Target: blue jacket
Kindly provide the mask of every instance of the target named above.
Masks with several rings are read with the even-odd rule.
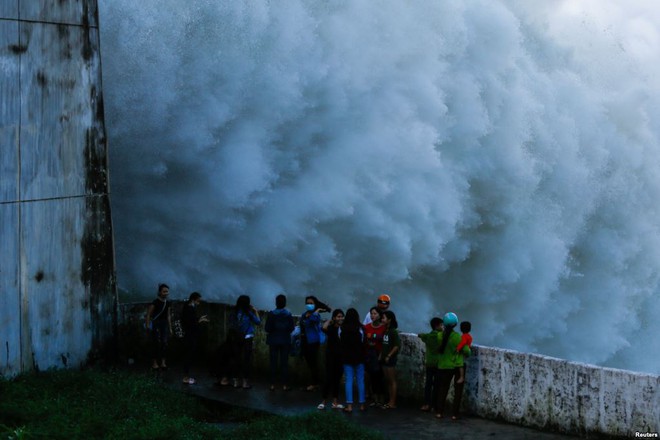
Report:
[[[261,321],[258,316],[254,312],[250,311],[247,314],[241,311],[235,311],[233,318],[234,322],[232,324],[241,335],[246,336],[254,336],[255,328],[254,330],[254,325],[259,325]]]
[[[268,313],[265,325],[265,330],[267,333],[266,341],[267,345],[290,345],[291,341],[291,334],[295,327],[293,317],[290,311],[284,308],[282,309],[275,309]]]
[[[305,337],[307,343],[320,343],[320,334],[321,330],[320,321],[320,314],[316,312],[311,313],[308,317],[305,318],[305,312],[300,319],[301,330]]]

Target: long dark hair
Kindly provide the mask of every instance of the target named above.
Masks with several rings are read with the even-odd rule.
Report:
[[[202,296],[200,293],[196,292],[192,292],[190,295],[188,300],[187,303],[190,304],[195,301],[201,298]]]
[[[389,323],[389,328],[392,329],[397,329],[398,327],[398,323],[396,319],[396,316],[394,312],[388,310],[388,311],[383,312],[382,315],[386,316],[390,322]]]
[[[236,314],[240,311],[244,313],[248,313],[250,309],[250,302],[251,304],[250,297],[247,295],[240,295],[237,300],[236,303]]]
[[[454,330],[455,325],[445,325],[445,327],[443,331],[442,332],[443,334],[440,346],[438,350],[438,351],[441,355],[444,351],[447,345],[449,338],[451,334]]]
[[[361,325],[359,314],[355,308],[349,308],[346,312],[343,324],[342,325],[342,332],[357,332],[364,327]]]
[[[315,309],[320,309],[320,311],[330,312],[333,310],[328,305],[322,302],[316,297],[314,295],[310,295],[305,297],[305,302],[309,301],[307,300],[312,300],[315,306]]]

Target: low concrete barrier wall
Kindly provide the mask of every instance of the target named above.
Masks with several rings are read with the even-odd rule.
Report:
[[[636,433],[657,433],[660,429],[660,376],[599,367],[538,355],[476,345],[467,363],[465,394],[463,400],[464,409],[468,412],[485,418],[501,420],[530,427],[581,435],[596,433],[614,436],[636,437]],[[423,399],[425,346],[416,335],[403,333],[401,352],[397,369],[399,398],[407,403],[418,403]],[[142,325],[148,304],[122,304],[119,313],[119,335],[121,354],[127,359],[148,360],[147,340]],[[229,305],[204,303],[200,308],[199,314],[207,314],[211,319],[201,341],[208,359],[212,359],[214,351],[224,342]],[[257,374],[266,375],[268,371],[268,353],[263,328],[259,326],[255,338],[254,370]],[[303,384],[309,377],[303,361],[298,357],[290,360],[292,382]],[[180,341],[173,339],[171,354],[174,359],[180,355]],[[177,317],[182,303],[175,303],[173,316]]]
[[[583,435],[591,433],[601,433],[614,436],[638,437],[636,433],[658,433],[660,426],[660,376],[638,373],[583,364],[545,356],[488,347],[476,347],[476,355],[471,358],[468,367],[468,384],[466,388],[466,403],[470,411],[486,418],[496,418],[523,425]]]

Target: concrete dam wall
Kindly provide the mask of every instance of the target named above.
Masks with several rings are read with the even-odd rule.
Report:
[[[116,323],[116,296],[108,182],[107,150],[103,114],[97,0],[3,0],[0,4],[0,93],[2,100],[0,115],[0,284],[0,375],[7,376],[30,370],[80,365],[109,348]]]

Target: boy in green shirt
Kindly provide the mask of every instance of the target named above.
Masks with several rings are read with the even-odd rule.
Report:
[[[438,335],[442,328],[442,318],[435,317],[430,320],[431,333],[418,334],[418,336],[424,343],[426,347],[425,360],[425,370],[426,374],[425,381],[424,404],[420,409],[423,411],[428,411],[436,407],[437,397],[437,385],[438,363],[440,354],[438,350],[440,343]]]

